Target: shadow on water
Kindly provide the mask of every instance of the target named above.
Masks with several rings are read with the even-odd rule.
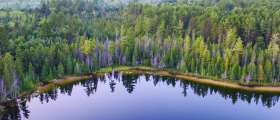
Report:
[[[186,97],[188,96],[188,92],[192,92],[196,95],[202,97],[210,96],[211,95],[216,94],[225,99],[226,100],[230,100],[233,105],[238,101],[245,102],[249,104],[261,104],[266,107],[270,108],[274,107],[279,100],[280,94],[257,93],[253,92],[248,92],[237,90],[231,89],[212,86],[194,83],[194,82],[183,80],[179,80],[174,78],[149,75],[141,75],[137,74],[129,75],[123,75],[120,73],[114,73],[108,74],[102,77],[93,77],[90,79],[59,87],[48,92],[37,95],[33,95],[21,100],[17,100],[18,104],[13,107],[7,108],[5,112],[1,113],[0,112],[0,116],[2,120],[20,120],[22,116],[28,119],[30,111],[28,109],[26,105],[27,101],[29,101],[34,98],[39,98],[42,104],[47,103],[52,100],[53,101],[58,99],[59,94],[63,94],[71,96],[74,86],[80,85],[85,88],[85,92],[87,96],[93,95],[97,90],[99,84],[109,83],[111,93],[115,91],[115,86],[120,83],[126,90],[129,94],[133,94],[135,87],[140,80],[151,81],[156,87],[160,83],[164,83],[168,86],[178,87],[179,85],[182,90],[182,96]],[[22,114],[23,116],[19,115]]]

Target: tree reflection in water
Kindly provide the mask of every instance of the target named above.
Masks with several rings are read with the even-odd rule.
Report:
[[[118,84],[122,84],[126,89],[128,93],[133,94],[135,87],[140,80],[151,81],[156,87],[160,83],[164,83],[168,86],[176,87],[177,83],[182,89],[182,95],[186,97],[190,91],[193,91],[195,95],[203,97],[211,95],[216,94],[227,100],[231,100],[233,105],[240,100],[247,103],[252,104],[252,103],[257,104],[261,104],[269,108],[273,107],[279,100],[279,95],[275,94],[247,92],[231,89],[212,86],[200,84],[184,80],[178,80],[174,78],[168,77],[157,76],[149,75],[140,75],[136,74],[130,75],[122,75],[122,73],[117,73],[115,72],[110,74],[106,74],[102,77],[93,77],[89,80],[85,80],[68,85],[62,86],[56,89],[51,90],[51,91],[34,96],[34,95],[29,97],[24,100],[17,100],[20,101],[17,105],[13,107],[7,108],[7,111],[1,114],[0,116],[4,120],[17,120],[21,119],[20,113],[21,111],[25,118],[29,118],[29,113],[28,109],[26,105],[26,101],[30,101],[32,98],[37,97],[40,99],[41,103],[47,103],[51,100],[55,101],[58,97],[58,93],[61,94],[65,94],[71,96],[72,91],[74,86],[79,85],[85,88],[85,93],[89,96],[94,95],[95,92],[97,92],[98,83],[103,84],[108,82],[110,87],[110,91],[113,92],[115,91],[115,86]]]

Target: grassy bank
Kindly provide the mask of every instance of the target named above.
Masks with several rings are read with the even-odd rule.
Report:
[[[263,84],[254,84],[256,83],[250,84],[241,83],[238,81],[228,80],[212,79],[208,79],[205,77],[197,75],[181,72],[168,70],[166,69],[158,69],[146,67],[133,67],[131,68],[126,70],[122,70],[124,74],[137,73],[149,74],[162,76],[173,77],[174,77],[178,79],[191,81],[197,83],[215,86],[227,88],[230,88],[244,91],[255,92],[274,93],[280,93],[280,87],[279,85]]]
[[[52,89],[53,89],[58,86],[62,86],[64,85],[73,83],[78,81],[85,80],[89,79],[91,76],[92,75],[83,75],[79,76],[70,76],[64,77],[60,79],[56,79],[49,81],[50,82],[46,85],[42,86],[38,86],[37,90],[41,93],[46,92]]]
[[[91,75],[100,76],[104,75],[104,73],[112,72],[113,70],[116,71],[122,72],[124,74],[147,74],[163,76],[170,77],[174,77],[178,79],[191,81],[197,83],[203,84],[220,87],[227,88],[235,89],[245,91],[254,92],[275,93],[280,93],[280,86],[278,85],[266,84],[258,84],[252,83],[249,84],[241,83],[238,81],[228,80],[224,80],[209,78],[202,76],[181,72],[176,71],[167,69],[160,69],[148,67],[135,67],[120,66],[116,67],[111,67],[103,68],[95,72],[91,73],[87,75],[79,76],[70,76],[59,79],[51,80],[48,85],[38,87],[38,91],[41,92],[45,92],[56,87],[57,86],[65,85],[66,84],[70,84],[77,81],[89,79]]]

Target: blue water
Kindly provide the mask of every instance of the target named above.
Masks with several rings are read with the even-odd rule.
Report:
[[[242,92],[234,90],[214,87],[194,83],[186,81],[176,80],[173,78],[145,75],[132,75],[126,76],[119,74],[109,75],[103,78],[95,78],[62,87],[41,95],[31,97],[25,102],[19,104],[18,108],[19,114],[17,119],[40,120],[187,120],[271,120],[280,120],[280,112],[279,95],[254,93]]]

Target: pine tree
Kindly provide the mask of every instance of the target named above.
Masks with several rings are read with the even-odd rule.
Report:
[[[225,52],[224,55],[225,53],[224,58],[224,68],[225,66],[224,78],[227,78],[228,72],[230,67],[230,63],[231,61],[230,62],[232,54],[230,49],[225,49]]]
[[[248,79],[249,81],[254,80],[256,80],[256,72],[257,68],[255,64],[256,63],[251,62],[248,66],[249,77],[248,75],[249,78]]]
[[[23,60],[22,60],[24,55],[23,54],[21,50],[17,49],[16,52],[16,58],[15,65],[16,69],[15,67],[16,71],[16,72],[20,79],[23,79],[24,77],[24,71],[25,73],[24,69],[24,65]]]
[[[81,71],[80,64],[76,62],[74,70],[75,75],[76,74],[81,74]]]
[[[15,69],[13,57],[10,53],[6,53],[2,59],[3,69],[3,76],[5,87],[7,92],[11,93],[13,90],[12,91],[13,86],[12,85],[14,82],[14,75]]]
[[[41,74],[40,76],[43,81],[46,81],[51,79],[49,75],[50,75],[49,71],[50,71],[48,60],[45,60],[42,67]]]
[[[143,20],[141,16],[140,16],[138,17],[137,17],[136,21],[135,30],[136,36],[141,35],[143,30],[143,21],[142,23]]]
[[[242,77],[241,80],[244,81],[246,80],[247,74],[247,67],[245,65],[242,69],[242,75],[241,73]]]
[[[258,79],[260,83],[262,81],[265,80],[265,75],[264,71],[263,66],[264,65],[260,64],[258,66],[257,72],[258,70],[257,79],[257,81]]]
[[[265,79],[268,80],[272,80],[272,64],[270,60],[266,59],[265,62],[264,70],[265,72]]]
[[[63,78],[64,72],[64,67],[62,63],[61,62],[58,66],[57,71],[57,77],[61,78],[62,76]]]
[[[237,37],[236,30],[234,29],[229,29],[227,32],[227,33],[224,43],[225,46],[223,46],[230,49],[233,48],[236,41],[237,39],[238,41],[238,35]]]
[[[238,64],[236,62],[231,69],[231,71],[230,75],[232,80],[239,80],[239,77],[241,73],[240,74],[240,69]]]
[[[68,54],[68,56],[66,60],[66,68],[65,69],[67,74],[72,74],[73,72],[73,67],[74,69],[73,64],[73,59],[72,61],[73,57],[72,59]]]
[[[29,63],[27,76],[28,76],[29,79],[34,81],[35,79],[35,72],[32,64],[30,63]]]

